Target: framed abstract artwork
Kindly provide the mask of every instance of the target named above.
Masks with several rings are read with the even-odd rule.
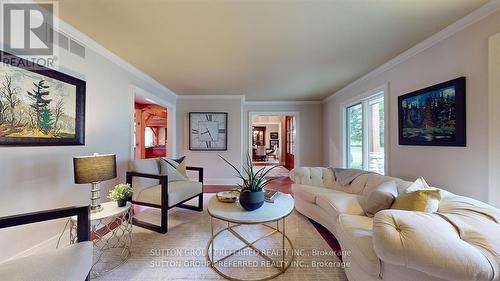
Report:
[[[65,145],[84,145],[85,119],[85,81],[73,77],[60,72],[37,65],[33,68],[33,63],[13,55],[0,51],[0,145],[17,146],[42,146]]]
[[[189,150],[196,151],[227,151],[227,129],[228,113],[224,112],[189,112]]]
[[[458,78],[407,94],[398,97],[399,141],[399,145],[447,146],[466,146],[466,81],[465,77]]]

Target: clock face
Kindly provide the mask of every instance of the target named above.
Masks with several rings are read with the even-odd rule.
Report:
[[[227,113],[209,112],[189,112],[189,150],[208,151],[218,151],[227,150]]]

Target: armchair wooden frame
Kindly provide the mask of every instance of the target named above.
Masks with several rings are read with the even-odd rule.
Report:
[[[0,218],[0,229],[34,223],[69,217],[77,215],[77,242],[90,241],[90,206],[75,206],[73,207],[59,208],[57,209],[41,211],[23,214],[9,216]],[[89,275],[87,275],[86,280],[89,280]]]
[[[194,167],[188,166],[185,170],[198,171],[198,181],[202,183],[202,192],[196,195],[178,203],[172,206],[168,206],[168,175],[159,175],[135,172],[130,171],[126,173],[126,182],[131,185],[133,177],[140,177],[154,179],[159,179],[161,186],[161,205],[154,204],[132,200],[130,200],[132,204],[161,209],[161,224],[160,226],[140,220],[135,217],[132,218],[132,223],[137,226],[141,227],[164,234],[168,232],[168,210],[172,208],[177,207],[202,212],[203,210],[203,168],[199,167]],[[185,204],[184,203],[198,196],[198,206],[194,206]]]

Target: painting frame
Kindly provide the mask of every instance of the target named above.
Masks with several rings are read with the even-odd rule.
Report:
[[[466,134],[466,77],[460,77],[448,81],[415,91],[398,97],[398,117],[399,139],[399,145],[426,146],[467,147]],[[403,104],[412,98],[418,97],[419,96],[430,95],[435,92],[452,88],[454,89],[454,107],[449,110],[454,110],[453,127],[454,131],[452,139],[447,139],[444,137],[431,134],[426,137],[416,138],[412,139],[405,135],[405,129],[408,128],[405,124],[403,115],[405,114]]]
[[[6,52],[0,50],[0,62],[10,65],[10,67],[21,69],[32,72],[41,76],[46,77],[63,82],[67,84],[75,86],[75,96],[74,137],[69,138],[57,137],[8,137],[0,136],[0,146],[74,146],[85,145],[85,117],[86,95],[86,82],[82,80],[69,75],[34,63]],[[30,67],[22,67],[24,66],[32,66]],[[14,64],[15,61],[18,65]]]

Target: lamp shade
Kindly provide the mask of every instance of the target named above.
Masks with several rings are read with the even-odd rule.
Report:
[[[76,184],[94,183],[116,178],[117,174],[116,169],[116,156],[113,154],[104,154],[102,155],[97,154],[90,156],[82,156],[73,158],[74,170],[74,179]]]

